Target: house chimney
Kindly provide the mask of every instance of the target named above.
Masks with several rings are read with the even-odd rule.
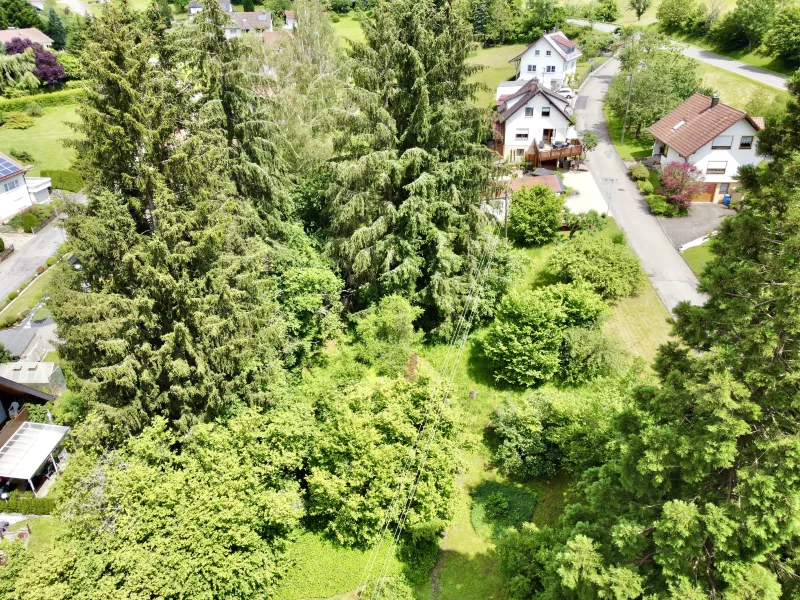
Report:
[[[719,97],[717,93],[716,92],[712,94],[711,103],[711,108],[714,108],[719,102]]]

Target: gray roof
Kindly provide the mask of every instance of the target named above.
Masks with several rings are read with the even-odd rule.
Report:
[[[36,330],[32,328],[25,329],[25,328],[18,327],[13,329],[0,330],[0,345],[4,346],[11,354],[13,359],[18,359],[33,340],[37,334]]]
[[[61,369],[58,364],[51,362],[12,362],[8,363],[0,364],[0,376],[22,384],[30,386],[37,385],[48,385],[53,378],[57,378],[60,373]]]
[[[533,175],[536,176],[542,176],[553,175],[554,171],[540,167],[533,171]]]

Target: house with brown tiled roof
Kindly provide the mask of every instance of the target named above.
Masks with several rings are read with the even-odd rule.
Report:
[[[273,31],[273,25],[272,12],[257,11],[255,12],[233,12],[229,14],[230,20],[230,24],[226,27],[225,32],[226,38],[236,37],[248,32],[255,32],[259,34]]]
[[[716,94],[711,97],[696,93],[647,129],[655,138],[652,153],[654,162],[662,164],[675,161],[688,162],[694,165],[704,174],[704,178],[710,185],[707,193],[697,197],[694,201],[724,201],[726,194],[735,199],[738,183],[734,180],[741,165],[756,165],[761,161],[756,151],[756,135],[764,126],[763,118],[750,116],[745,112],[721,103]]]
[[[6,44],[14,39],[19,38],[27,40],[39,44],[47,49],[52,46],[53,40],[37,28],[12,28],[0,30],[0,42]]]
[[[568,111],[569,103],[565,98],[548,90],[535,80],[529,80],[513,93],[501,96],[497,103],[495,121],[493,127],[493,147],[508,162],[515,163],[530,161],[537,165],[545,159],[537,160],[534,156],[544,157],[544,153],[573,146],[577,137],[574,127],[574,120]],[[558,158],[565,158],[566,154],[562,153]]]

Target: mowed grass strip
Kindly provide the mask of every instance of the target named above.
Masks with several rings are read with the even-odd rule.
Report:
[[[77,137],[75,133],[68,124],[78,122],[75,104],[45,108],[43,116],[34,118],[34,125],[27,129],[9,129],[4,127],[0,128],[0,152],[8,155],[12,149],[26,151],[34,158],[34,167],[28,174],[36,177],[42,169],[70,169],[75,151],[65,146],[64,139]]]

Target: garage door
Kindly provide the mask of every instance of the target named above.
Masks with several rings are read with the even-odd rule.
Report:
[[[697,195],[692,198],[692,202],[712,202],[714,199],[714,193],[716,189],[716,184],[707,184],[706,191]]]

